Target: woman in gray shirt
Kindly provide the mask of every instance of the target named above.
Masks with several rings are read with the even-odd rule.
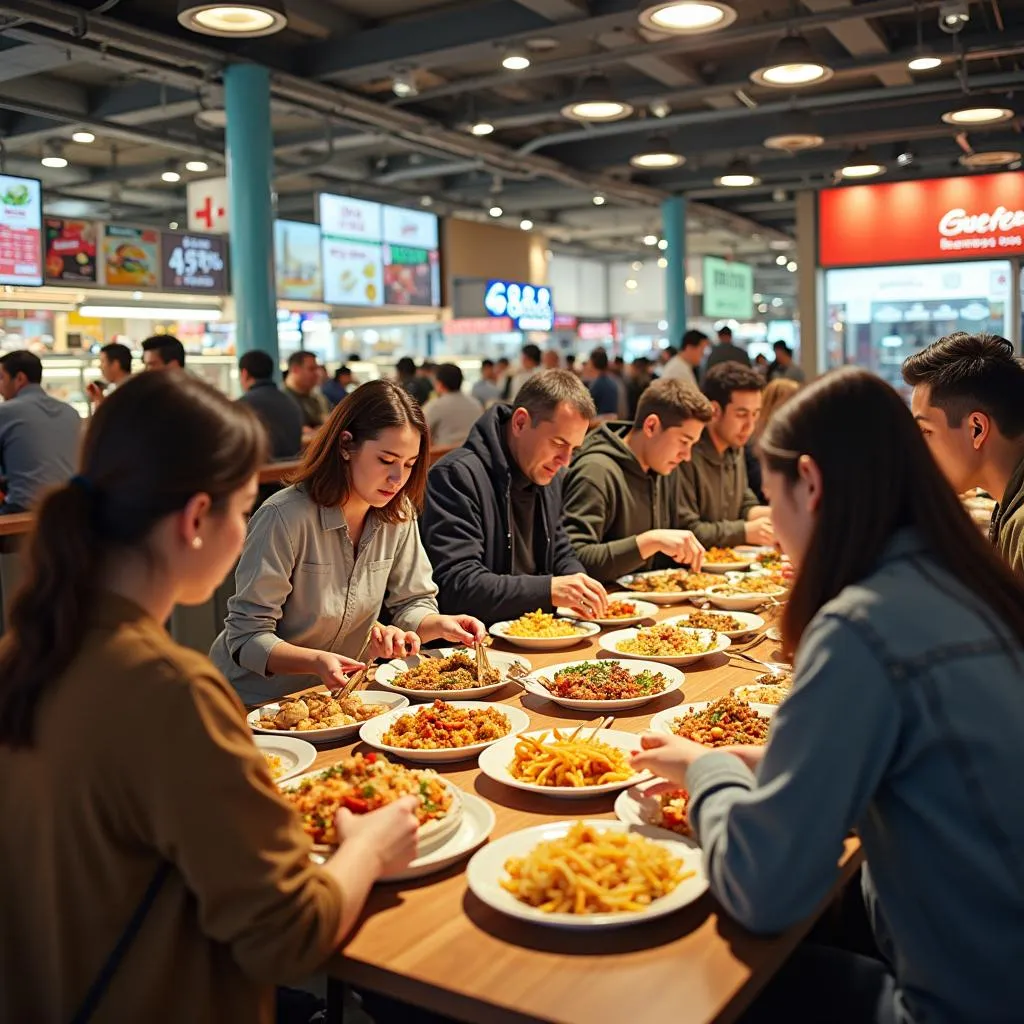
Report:
[[[295,484],[270,497],[251,519],[223,632],[213,644],[210,656],[248,704],[259,703],[321,682],[336,689],[359,664],[354,660],[370,637],[369,659],[401,657],[418,651],[421,643],[441,638],[462,644],[477,644],[487,635],[483,624],[469,615],[439,615],[431,565],[420,542],[415,513],[422,500],[429,457],[429,435],[420,406],[392,381],[378,380],[358,389],[342,401],[309,447]],[[386,627],[375,624],[384,607],[393,623]]]
[[[1009,1024],[1022,1019],[1019,978],[1024,946],[1024,587],[975,528],[935,464],[905,404],[889,386],[865,371],[850,369],[827,375],[776,412],[761,441],[764,476],[776,535],[798,571],[782,624],[787,649],[796,651],[793,689],[773,720],[768,746],[713,751],[681,739],[644,735],[635,763],[688,787],[690,818],[702,844],[712,891],[733,916],[755,932],[779,932],[811,916],[834,887],[844,838],[855,828],[865,855],[863,891],[881,959],[807,945],[766,992],[754,1020],[872,1024]]]

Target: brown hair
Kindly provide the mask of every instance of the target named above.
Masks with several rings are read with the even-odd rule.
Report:
[[[634,429],[640,429],[648,416],[657,415],[663,429],[676,427],[689,420],[696,420],[705,424],[712,419],[712,408],[707,398],[694,387],[675,379],[661,379],[652,383],[643,393],[639,401],[634,422]]]
[[[551,420],[560,404],[568,403],[584,418],[590,421],[596,418],[597,410],[589,391],[579,378],[570,370],[552,369],[533,374],[522,386],[512,402],[513,408],[523,408],[529,413],[532,426]]]
[[[759,440],[776,411],[794,397],[799,390],[801,385],[796,381],[786,378],[776,378],[767,384],[762,395],[762,405],[754,431],[753,438],[755,442]]]
[[[48,493],[41,504],[27,545],[26,576],[14,598],[9,615],[10,631],[0,644],[0,742],[16,747],[31,745],[37,703],[73,661],[82,643],[104,562],[130,549],[144,549],[148,535],[161,519],[180,510],[198,493],[208,493],[215,511],[223,510],[229,498],[249,481],[267,455],[265,429],[248,406],[234,403],[207,383],[179,371],[140,374],[116,390],[98,409],[85,435],[80,460],[80,476]]]
[[[717,364],[707,371],[702,388],[704,395],[711,401],[718,402],[723,412],[731,401],[734,392],[762,392],[765,387],[765,381],[761,374],[749,367],[734,361],[726,361]]]
[[[863,370],[848,368],[831,373],[809,386],[775,414],[760,441],[765,468],[782,474],[791,485],[798,480],[798,459],[805,454],[814,459],[823,477],[823,495],[806,553],[784,613],[783,628],[786,650],[795,650],[807,626],[821,608],[845,588],[867,577],[876,567],[893,533],[904,527],[913,527],[933,555],[941,558],[944,568],[966,586],[1024,643],[1024,587],[974,525],[934,461],[905,403],[885,381]]]
[[[384,429],[409,426],[420,434],[419,454],[405,487],[379,513],[386,522],[394,523],[408,520],[412,508],[418,511],[422,506],[429,460],[429,433],[421,406],[401,386],[390,380],[380,379],[362,385],[342,400],[309,445],[300,467],[289,482],[303,487],[314,502],[321,507],[339,507],[348,499],[351,488],[351,466],[341,453],[359,448],[366,440],[376,440]],[[352,441],[344,441],[341,435],[346,432],[352,435]]]

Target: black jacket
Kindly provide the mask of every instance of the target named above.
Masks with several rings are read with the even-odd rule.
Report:
[[[545,575],[510,576],[512,563],[511,498],[511,471],[502,437],[513,410],[506,406],[495,406],[484,414],[473,427],[464,446],[444,456],[429,471],[424,512],[420,518],[421,536],[434,570],[434,580],[439,588],[438,602],[442,613],[470,613],[489,623],[514,618],[538,608],[551,610],[551,577],[584,572],[566,535],[563,520],[562,494],[564,474],[560,473],[549,486],[537,488],[547,536]]]
[[[286,394],[271,380],[255,382],[250,390],[239,399],[254,409],[267,429],[271,448],[271,458],[275,460],[296,458],[301,452],[303,420],[302,413],[296,401]]]

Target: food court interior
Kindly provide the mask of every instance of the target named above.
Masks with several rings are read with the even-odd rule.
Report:
[[[525,345],[592,381],[600,348],[619,377],[669,361],[689,329],[739,346],[753,366],[809,383],[842,366],[866,369],[909,399],[904,360],[952,332],[1001,335],[1021,354],[1024,244],[1024,0],[766,0],[756,7],[725,0],[0,0],[0,357],[27,350],[42,360],[42,389],[92,419],[104,386],[100,349],[120,342],[141,370],[143,339],[169,335],[181,340],[191,372],[234,399],[242,393],[238,358],[257,350],[282,373],[293,353],[311,352],[327,378],[347,366],[345,389],[394,376],[398,359],[459,366],[467,392],[481,381],[485,361],[508,360],[514,378]],[[768,937],[743,928],[705,891],[664,896],[667,917],[635,929],[545,928],[479,880],[494,864],[474,858],[467,891],[466,854],[568,817],[645,825],[641,798],[614,783],[579,802],[538,797],[502,762],[491,770],[420,754],[409,763],[437,767],[463,809],[458,841],[431,860],[421,834],[420,860],[371,896],[362,922],[332,962],[290,993],[327,999],[329,1019],[508,1021],[739,1021],[809,933],[825,925],[864,858],[856,837],[847,837],[826,907]],[[746,683],[770,690],[791,660],[780,633],[791,568],[772,546],[726,543],[709,549],[707,570],[776,574],[760,591],[739,577],[715,607],[760,661],[744,664],[712,644],[687,671],[686,701],[716,701]],[[504,730],[573,728],[606,709],[601,699],[552,699],[546,680],[521,687],[515,674],[614,653],[591,623],[580,634],[537,625],[499,636],[489,655],[502,682],[482,694],[511,716]],[[653,664],[655,704],[627,679],[608,744],[681,714],[683,654]],[[225,624],[233,577],[206,603],[173,609],[170,635],[205,654]],[[25,571],[23,549],[33,516],[0,517],[0,630],[10,630],[9,604]],[[704,583],[618,594],[638,621],[707,608]],[[378,668],[373,688],[388,714],[446,688],[434,680],[415,695]],[[359,724],[312,748],[318,770],[351,753]],[[287,727],[255,710],[249,724],[292,765]],[[285,485],[297,462],[260,470],[261,498]],[[395,730],[355,749],[404,748]],[[279,1001],[279,1020],[313,1019]],[[976,1020],[1019,1020],[1020,1007]],[[519,858],[531,848],[522,842],[501,849]]]

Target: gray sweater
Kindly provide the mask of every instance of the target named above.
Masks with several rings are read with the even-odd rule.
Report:
[[[794,690],[775,718],[765,756],[755,776],[734,756],[716,751],[698,759],[690,768],[691,815],[704,849],[712,890],[734,917],[756,932],[778,932],[811,914],[833,885],[844,836],[857,829],[866,855],[865,896],[879,946],[890,957],[897,983],[896,1019],[923,1024],[1008,1024],[1022,1020],[1019,974],[1024,960],[1024,649],[972,592],[946,572],[912,532],[897,534],[875,572],[825,605],[810,625],[797,652]]]

